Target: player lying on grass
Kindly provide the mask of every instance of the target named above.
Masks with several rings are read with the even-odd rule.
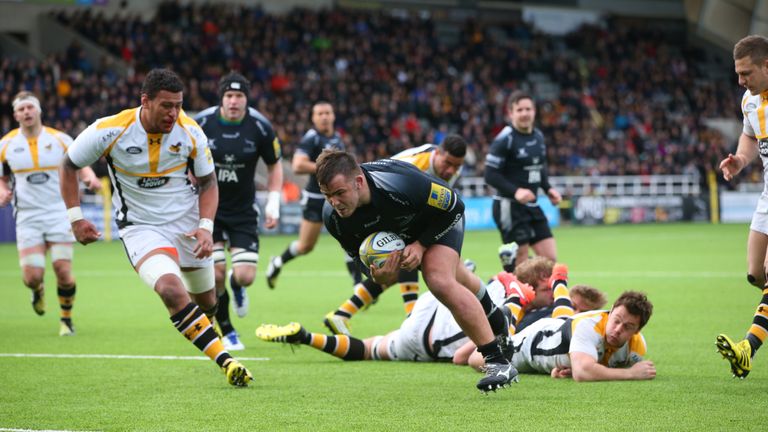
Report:
[[[363,340],[344,335],[327,336],[323,334],[307,332],[299,323],[291,323],[285,326],[266,324],[256,329],[256,336],[265,341],[308,345],[345,360],[451,361],[455,361],[454,355],[458,349],[466,344],[469,340],[463,333],[448,309],[437,301],[430,292],[419,297],[410,316],[405,319],[400,328],[382,336],[374,336]],[[487,289],[493,301],[499,304],[508,304],[512,303],[537,306],[552,302],[551,295],[547,301],[546,296],[537,298],[537,294],[532,287],[519,281],[512,274],[502,273],[492,280]],[[586,286],[579,289],[582,297],[592,298],[597,290]],[[559,303],[563,313],[567,313],[566,309],[570,309],[570,302],[566,300],[569,294],[565,288],[565,300]],[[468,353],[464,357],[464,365]]]
[[[646,352],[646,343],[640,331],[650,319],[653,307],[645,294],[633,291],[626,291],[618,298],[610,310],[585,312],[566,318],[549,318],[541,319],[512,337],[514,349],[513,364],[521,373],[549,373],[554,379],[571,377],[576,381],[631,380],[653,379],[657,374],[653,362],[642,359]],[[480,371],[483,366],[482,357],[474,353],[469,357],[469,364]]]

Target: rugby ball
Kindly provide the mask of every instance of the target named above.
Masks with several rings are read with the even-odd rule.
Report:
[[[373,265],[378,268],[382,267],[387,258],[391,252],[404,249],[406,245],[400,236],[393,232],[385,231],[379,231],[369,235],[364,239],[359,248],[359,256],[362,262],[367,266]]]

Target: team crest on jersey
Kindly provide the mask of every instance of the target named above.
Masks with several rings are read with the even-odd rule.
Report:
[[[125,151],[130,154],[139,154],[143,152],[142,148],[136,146],[127,147]]]
[[[45,144],[44,149],[47,151],[51,151],[52,149],[52,144],[50,143],[46,145]]]
[[[169,179],[168,177],[141,177],[137,182],[138,186],[145,189],[149,189],[158,188],[163,186],[168,183]]]
[[[450,205],[452,197],[452,192],[450,189],[436,183],[432,183],[430,195],[428,199],[427,204],[433,207],[438,208],[442,210],[447,210]]]
[[[169,152],[176,154],[179,154],[182,144],[183,143],[179,142],[177,143],[172,145],[168,147]]]
[[[528,156],[527,151],[524,149],[526,148],[519,148],[518,150],[517,157],[520,158],[524,158]]]
[[[768,139],[763,139],[759,141],[759,151],[760,155],[764,157],[768,157]]]
[[[34,184],[42,184],[46,183],[49,179],[50,177],[47,173],[43,172],[37,172],[39,173],[34,173],[30,175],[26,178],[29,183]]]

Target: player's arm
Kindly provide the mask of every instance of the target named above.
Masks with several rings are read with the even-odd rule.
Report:
[[[474,351],[476,353],[476,345],[471,341],[469,341],[463,345],[459,348],[455,352],[452,360],[453,364],[460,365],[465,365],[469,364],[469,360]]]
[[[4,207],[4,206],[8,205],[12,197],[12,190],[10,186],[10,177],[3,174],[0,178],[0,207]]]
[[[269,229],[276,227],[279,219],[281,195],[283,180],[283,172],[281,160],[282,154],[282,149],[280,141],[270,123],[261,120],[257,120],[261,125],[260,129],[266,133],[261,138],[264,144],[260,146],[260,154],[267,167],[268,173],[267,188],[268,192],[268,196],[266,204],[264,208],[265,214],[265,227]]]
[[[493,142],[486,157],[484,178],[487,184],[495,188],[501,194],[505,196],[515,196],[516,191],[520,186],[506,177],[502,171],[505,163],[507,150],[505,140],[501,139]]]
[[[292,159],[292,169],[294,173],[298,175],[303,174],[316,174],[316,163],[311,161],[309,155],[301,151],[297,151],[294,155]]]
[[[551,186],[548,175],[546,164],[545,164],[541,171],[541,182],[540,184],[542,189],[546,194],[550,200],[553,205],[559,204],[562,199],[561,195],[558,190]]]
[[[432,221],[421,234],[417,240],[406,246],[402,254],[401,265],[403,269],[412,270],[420,265],[423,254],[428,247],[435,243],[455,225],[460,222],[464,212],[464,204],[457,193],[442,183],[428,180],[428,176],[423,178],[426,180],[422,186],[409,186],[407,190],[412,191],[409,195],[407,200],[416,210],[421,211],[426,219]],[[420,181],[416,177],[413,181]]]
[[[197,258],[204,258],[210,256],[213,250],[213,243],[212,234],[215,217],[218,204],[218,183],[216,178],[215,171],[208,174],[196,177],[199,195],[198,196],[198,201],[200,222],[197,228],[187,235],[195,238],[197,242],[193,250]]]
[[[81,168],[76,165],[71,159],[69,154],[66,154],[59,168],[60,185],[60,189],[67,211],[73,234],[79,243],[86,245],[99,239],[101,234],[92,223],[84,218],[80,205],[78,173]]]
[[[82,168],[87,167],[108,151],[109,140],[101,139],[104,133],[111,133],[112,129],[97,129],[94,124],[84,130],[67,149],[59,168],[60,186],[61,194],[65,204],[74,235],[78,242],[85,245],[96,241],[101,235],[93,224],[84,218],[80,205],[78,173]]]
[[[758,156],[758,150],[757,139],[743,132],[739,138],[736,154],[730,154],[724,159],[720,163],[719,167],[723,173],[724,178],[729,181],[745,167],[752,163]]]
[[[265,228],[270,229],[276,227],[279,219],[279,216],[282,186],[283,182],[283,174],[282,163],[278,160],[276,163],[267,165],[267,172],[268,170],[267,181],[268,196],[265,208]]]
[[[11,187],[10,178],[11,169],[5,157],[5,153],[8,143],[3,141],[0,152],[0,207],[7,205],[11,201],[13,192]]]
[[[656,369],[651,361],[645,360],[634,364],[628,368],[610,368],[598,363],[596,359],[588,354],[580,352],[569,352],[571,363],[571,372],[572,376],[575,381],[600,381],[623,380],[646,380],[655,378],[656,374]]]

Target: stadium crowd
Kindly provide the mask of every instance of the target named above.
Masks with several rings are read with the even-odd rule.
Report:
[[[739,92],[734,82],[706,80],[696,61],[700,56],[695,50],[668,41],[661,32],[609,19],[601,26],[585,26],[562,38],[539,33],[521,19],[509,25],[501,36],[473,20],[466,21],[454,44],[439,38],[434,21],[414,17],[404,18],[377,12],[296,10],[283,16],[268,15],[256,6],[180,4],[172,1],[162,3],[152,21],[144,22],[137,16],[107,17],[91,9],[55,14],[56,19],[102,46],[129,64],[132,72],[126,80],[105,72],[104,65],[88,65],[75,44],[66,52],[38,63],[4,60],[0,72],[0,126],[4,133],[13,125],[7,102],[22,87],[42,95],[44,122],[76,135],[88,121],[129,105],[145,72],[154,67],[172,67],[186,81],[185,108],[194,112],[217,102],[217,79],[231,69],[241,70],[253,83],[251,97],[254,106],[271,119],[289,157],[309,125],[308,111],[313,101],[324,98],[336,105],[337,126],[351,149],[363,160],[373,160],[425,142],[438,142],[449,132],[459,133],[470,142],[465,175],[482,174],[484,157],[492,137],[504,126],[504,97],[513,89],[530,86],[529,73],[545,74],[558,87],[556,98],[538,101],[540,126],[548,140],[550,175],[611,175],[705,173],[736,145],[702,123],[707,116],[737,118]]]

